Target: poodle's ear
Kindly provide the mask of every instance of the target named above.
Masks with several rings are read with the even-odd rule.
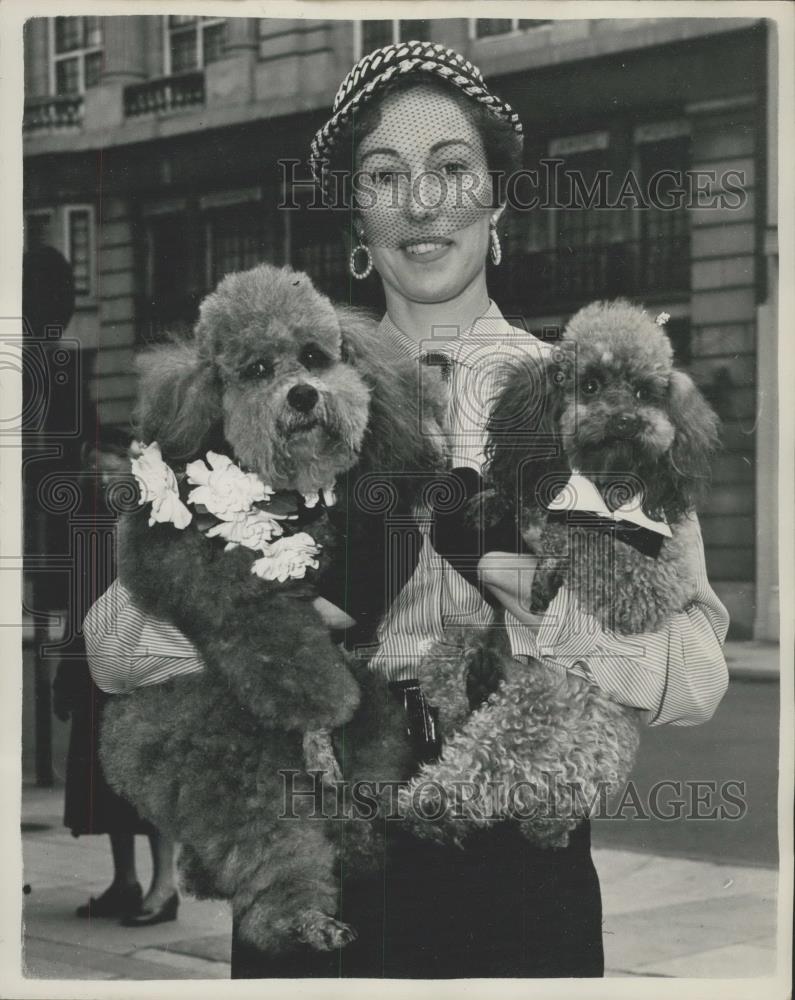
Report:
[[[559,424],[566,398],[566,387],[572,378],[573,366],[573,350],[567,345],[556,345],[553,355],[541,358],[531,355],[512,364],[493,405],[487,426],[486,477],[488,483],[506,503],[515,507],[520,503],[534,505],[537,501],[537,487],[541,479],[549,473],[568,471]]]
[[[343,306],[335,306],[340,320],[343,360],[357,370],[370,389],[370,406],[367,432],[362,448],[359,470],[397,476],[408,484],[415,473],[422,475],[438,471],[443,465],[442,429],[446,407],[446,393],[438,372],[421,368],[414,359],[401,357],[388,344],[378,341],[378,321],[368,312]]]
[[[134,419],[138,437],[146,444],[157,441],[165,459],[178,462],[187,461],[203,452],[218,436],[221,423],[221,402],[216,373],[211,365],[199,357],[194,342],[188,341],[161,345],[151,348],[138,357],[136,364],[140,379]]]
[[[689,376],[682,371],[674,371],[670,379],[668,393],[668,411],[675,430],[675,437],[666,461],[666,467],[653,487],[657,502],[650,505],[663,508],[669,518],[674,519],[695,509],[703,498],[710,481],[711,461],[719,443],[719,419]]]
[[[363,308],[334,304],[334,308],[340,323],[342,360],[360,370],[364,369],[378,360],[377,320],[373,313]]]

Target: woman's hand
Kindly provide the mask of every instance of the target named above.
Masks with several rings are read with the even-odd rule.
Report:
[[[695,597],[699,587],[699,582],[706,577],[705,555],[700,526],[697,516],[692,513],[683,517],[671,527],[683,557],[678,573],[681,581],[686,581],[691,592],[691,597]]]
[[[480,580],[491,593],[517,620],[526,625],[540,625],[543,616],[530,612],[532,585],[538,559],[532,555],[497,551],[487,553],[478,561],[478,575]]]

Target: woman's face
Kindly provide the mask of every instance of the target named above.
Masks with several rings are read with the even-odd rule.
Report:
[[[409,301],[427,303],[446,302],[458,296],[483,273],[489,242],[489,222],[500,213],[492,207],[492,187],[482,140],[468,117],[454,100],[432,88],[420,86],[384,100],[379,124],[363,139],[357,150],[357,208],[361,235],[370,249],[373,262],[387,289]]]

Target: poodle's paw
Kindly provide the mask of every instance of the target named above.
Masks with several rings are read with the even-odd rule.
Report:
[[[318,910],[307,910],[302,914],[297,926],[299,939],[318,951],[328,951],[344,947],[349,944],[357,938],[357,933],[352,926],[336,919]]]
[[[332,785],[343,780],[342,771],[334,753],[330,731],[325,729],[308,730],[303,736],[303,750],[305,766],[307,771],[322,771],[322,782],[327,785]]]

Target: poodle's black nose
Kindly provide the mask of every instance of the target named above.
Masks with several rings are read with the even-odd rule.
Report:
[[[622,413],[614,416],[611,422],[613,433],[619,436],[624,437],[630,436],[636,432],[639,425],[639,420],[637,416],[631,413]]]
[[[292,387],[287,394],[287,401],[291,407],[301,412],[306,413],[310,411],[316,404],[319,398],[317,390],[312,386],[305,384],[299,384]]]

